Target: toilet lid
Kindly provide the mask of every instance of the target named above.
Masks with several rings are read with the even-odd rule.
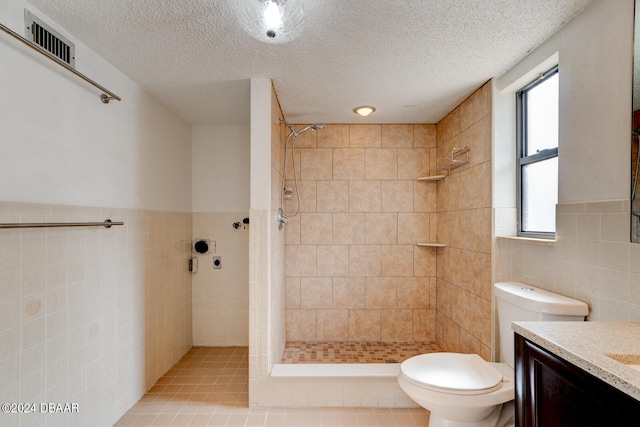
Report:
[[[480,357],[475,354],[443,353],[430,353],[413,357],[401,363],[401,373],[408,379],[422,387],[454,394],[482,394],[491,392],[501,387],[503,375]]]

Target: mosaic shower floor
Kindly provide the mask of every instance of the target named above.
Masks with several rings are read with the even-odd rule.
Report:
[[[346,342],[342,341],[332,342],[311,342],[291,341],[286,343],[281,363],[285,364],[306,363],[400,363],[409,358],[421,354],[442,351],[435,343],[429,342]]]

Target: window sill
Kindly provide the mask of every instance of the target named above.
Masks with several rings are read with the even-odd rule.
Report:
[[[555,245],[556,241],[555,239],[549,239],[535,238],[515,236],[496,236],[496,240],[511,240],[515,241],[535,243],[540,244],[551,245]]]

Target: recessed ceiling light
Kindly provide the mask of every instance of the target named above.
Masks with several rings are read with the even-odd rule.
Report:
[[[369,106],[361,106],[353,109],[354,113],[355,113],[363,117],[365,117],[371,114],[377,110],[373,107]]]

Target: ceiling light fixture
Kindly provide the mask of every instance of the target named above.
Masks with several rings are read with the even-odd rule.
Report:
[[[228,0],[235,11],[241,26],[253,37],[262,42],[272,44],[282,44],[290,41],[299,35],[304,25],[304,12],[301,0]]]
[[[363,117],[365,117],[371,114],[377,110],[373,107],[369,106],[361,106],[353,109],[354,113],[355,113]]]

